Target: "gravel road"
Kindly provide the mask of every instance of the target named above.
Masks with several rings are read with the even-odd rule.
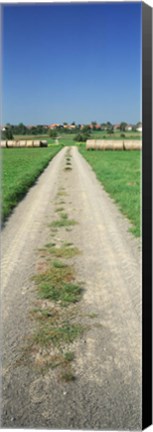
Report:
[[[2,287],[1,298],[2,320],[2,428],[27,428],[119,430],[141,430],[141,263],[140,243],[129,232],[129,223],[122,215],[99,183],[92,170],[75,147],[70,149],[72,170],[65,170],[67,148],[62,149],[56,156],[10,217],[2,232]],[[33,332],[34,323],[29,312],[36,300],[36,291],[32,277],[35,273],[40,259],[39,251],[52,237],[56,243],[62,240],[72,242],[82,253],[73,259],[78,281],[83,281],[84,287],[83,297],[79,304],[80,321],[87,329],[84,334],[73,343],[75,354],[74,365],[76,380],[71,382],[64,382],[57,379],[57,370],[46,369],[43,373],[27,364],[18,361],[23,349],[24,340]],[[49,225],[56,215],[57,197],[62,187],[67,191],[63,201],[64,210],[68,212],[69,217],[74,218],[78,223],[67,230],[63,228],[51,233]]]

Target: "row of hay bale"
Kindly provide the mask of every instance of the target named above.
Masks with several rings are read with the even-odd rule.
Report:
[[[33,140],[10,140],[4,141],[4,140],[0,142],[1,147],[4,148],[21,148],[27,147],[25,148],[40,147],[47,147],[48,145],[47,141]]]
[[[142,141],[140,140],[123,140],[125,141],[119,140],[87,140],[86,143],[86,149],[89,150],[141,150],[142,146]]]

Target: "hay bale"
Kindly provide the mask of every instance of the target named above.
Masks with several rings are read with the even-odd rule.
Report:
[[[13,140],[12,142],[12,146],[15,147],[16,147],[16,140]]]
[[[105,140],[96,140],[96,148],[99,150],[105,150],[106,144]]]
[[[19,146],[22,147],[26,147],[26,141],[24,140],[20,140],[19,142]]]
[[[36,140],[34,141],[33,142],[33,147],[40,147],[40,141]]]
[[[2,140],[0,143],[0,147],[2,148],[6,148],[6,141]]]
[[[99,140],[95,140],[94,144],[94,148],[95,150],[99,150],[100,149],[100,145]]]
[[[26,147],[33,147],[33,140],[27,140],[26,143]]]
[[[103,145],[101,141],[103,140],[95,140],[95,149],[97,150],[101,150],[103,147]]]
[[[8,140],[7,143],[7,147],[9,148],[13,147],[13,141],[12,140]]]
[[[114,141],[112,140],[105,140],[105,150],[113,150]]]
[[[86,143],[86,149],[88,150],[96,148],[95,147],[95,141],[97,140],[87,140]]]
[[[48,145],[48,144],[47,140],[43,140],[41,141],[40,142],[40,147],[47,147]],[[58,145],[58,142],[57,143]]]
[[[140,140],[124,140],[124,146],[125,150],[141,150],[142,146],[142,141]]]
[[[123,150],[124,148],[123,141],[120,140],[116,141],[118,140],[114,140],[113,143],[113,150]]]

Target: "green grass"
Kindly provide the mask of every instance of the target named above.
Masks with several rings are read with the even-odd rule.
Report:
[[[51,223],[51,227],[58,227],[58,228],[62,227],[66,227],[68,226],[77,224],[77,222],[73,219],[68,219],[68,215],[65,213],[61,213],[60,215],[60,219],[56,220]]]
[[[64,207],[58,207],[58,209],[57,207],[55,211],[58,212],[62,212],[64,209]]]
[[[69,166],[66,166],[64,170],[67,171],[69,171],[73,169]]]
[[[54,261],[53,262],[53,266],[56,268],[63,268],[67,267],[67,265],[61,261],[57,260],[56,260]]]
[[[119,130],[118,130],[111,134],[110,134],[106,131],[91,131],[90,135],[91,139],[119,139],[123,140],[124,139],[142,139],[142,134],[139,132],[135,132],[131,131],[123,132]],[[77,135],[77,131],[76,133],[68,133],[60,131],[59,130],[58,136],[61,138],[58,138],[59,144],[62,146],[70,146],[79,145],[80,143],[75,142],[73,138]],[[50,138],[47,133],[43,135],[16,135],[15,134],[14,139],[21,140],[47,140],[49,146],[51,146],[55,144],[56,138]],[[120,135],[124,134],[125,136],[124,138]]]
[[[73,361],[75,356],[74,353],[75,352],[68,351],[70,352],[66,352],[64,355],[65,360],[69,362]]]
[[[40,298],[52,300],[56,302],[60,301],[61,305],[65,306],[71,303],[76,303],[80,300],[81,292],[82,294],[82,289],[79,285],[72,283],[64,283],[62,282],[55,285],[52,281],[52,278],[50,278],[50,281],[45,282],[45,281],[40,283],[39,288],[39,292]]]
[[[141,152],[137,151],[124,151],[111,151],[107,152],[101,151],[88,151],[83,147],[79,149],[81,153],[91,165],[97,176],[97,177],[103,185],[106,191],[108,192],[118,205],[120,209],[129,219],[131,221],[133,226],[131,230],[135,236],[140,236],[140,168]]]
[[[48,270],[42,273],[35,276],[34,279],[38,288],[39,297],[43,299],[48,299],[56,302],[60,301],[62,305],[66,305],[70,303],[75,303],[79,301],[82,293],[82,289],[79,284],[73,283],[74,277],[74,271],[72,266],[67,265],[61,261],[55,260],[50,266]]]
[[[119,130],[117,131],[116,131],[112,134],[110,134],[106,131],[92,131],[91,135],[91,139],[106,139],[110,140],[111,139],[115,140],[122,139],[120,140],[129,139],[131,140],[135,139],[137,140],[142,139],[142,134],[138,132],[128,131],[130,132],[123,132]],[[123,134],[126,136],[124,137],[120,136]]]
[[[54,257],[56,258],[60,258],[67,259],[72,258],[77,255],[81,253],[80,252],[78,248],[74,246],[72,247],[64,245],[60,246],[62,247],[46,247],[46,251]],[[42,250],[45,252],[45,249]]]
[[[51,343],[53,343],[53,345],[58,346],[65,343],[72,343],[83,331],[83,327],[78,324],[63,323],[63,325],[59,326],[51,326],[49,322],[49,321],[45,323],[45,327],[44,325],[41,326],[35,336],[35,342],[38,344],[46,346],[47,345]]]
[[[12,210],[23,197],[31,186],[33,185],[38,177],[44,169],[48,164],[50,160],[54,157],[61,148],[61,146],[52,146],[52,148],[31,148],[3,149],[1,150],[2,160],[2,219],[3,221],[8,217]]]

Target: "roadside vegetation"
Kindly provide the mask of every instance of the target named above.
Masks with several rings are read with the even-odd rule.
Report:
[[[128,217],[131,222],[133,226],[131,230],[135,236],[140,236],[140,164],[141,152],[137,151],[129,151],[125,152],[119,151],[88,151],[83,147],[81,145],[80,150],[81,153],[90,164],[95,172],[99,181],[102,183],[106,191],[108,192],[118,205],[121,211]]]
[[[61,148],[61,146],[52,146],[52,148],[39,148],[4,149],[1,150],[2,160],[2,219],[3,221],[8,217],[12,210],[23,197],[25,195],[29,188],[36,180],[40,174],[48,164]]]
[[[30,135],[25,134],[25,135],[13,134],[13,138],[17,140],[47,140],[49,146],[55,145],[57,142],[62,146],[70,146],[79,145],[86,141],[88,139],[93,139],[120,140],[118,139],[124,140],[122,139],[137,140],[142,139],[141,133],[140,133],[136,131],[122,131],[118,130],[114,132],[107,130],[109,131],[103,130],[94,130],[90,131],[85,128],[86,129],[82,131],[70,132],[57,131],[55,130],[51,131],[47,134],[39,134],[35,135],[29,134]]]

